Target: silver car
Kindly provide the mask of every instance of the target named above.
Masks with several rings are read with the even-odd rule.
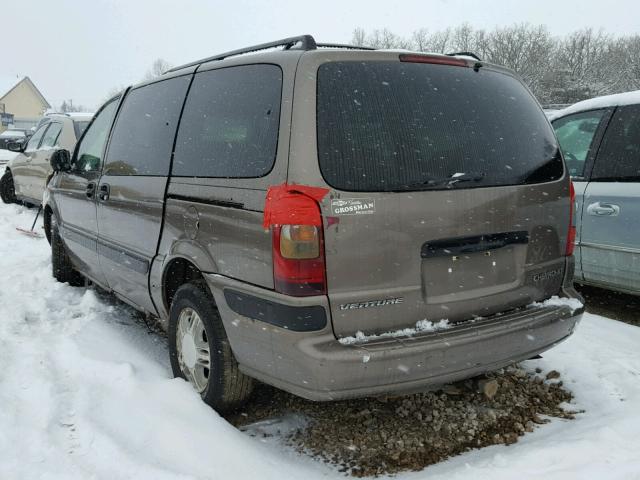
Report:
[[[8,145],[9,150],[19,153],[13,159],[8,162],[5,172],[0,180],[0,198],[6,203],[22,202],[39,205],[42,201],[44,190],[53,172],[50,165],[50,159],[52,152],[60,148],[73,151],[75,145],[92,118],[92,114],[52,114],[45,117],[46,121],[40,124],[30,139],[25,143],[14,142]]]
[[[552,120],[566,163],[574,182],[577,202],[576,213],[577,234],[575,251],[576,263],[575,281],[613,290],[640,295],[640,174],[640,91],[636,91],[592,99],[578,103],[557,113]]]

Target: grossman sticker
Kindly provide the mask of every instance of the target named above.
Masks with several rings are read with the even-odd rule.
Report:
[[[347,215],[370,214],[375,213],[375,200],[371,199],[352,199],[345,198],[341,199],[333,199],[331,202],[332,215]]]

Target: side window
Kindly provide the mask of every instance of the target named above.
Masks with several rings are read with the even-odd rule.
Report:
[[[33,151],[37,149],[42,138],[49,124],[48,123],[43,125],[38,129],[36,131],[27,144],[25,151]]]
[[[77,148],[74,170],[81,172],[97,171],[100,169],[105,146],[118,103],[118,98],[112,100],[102,108],[102,110],[97,114]]]
[[[62,129],[62,123],[52,122],[44,135],[41,143],[39,148],[50,148],[54,147]]]
[[[640,181],[640,105],[636,105],[618,108],[608,127],[598,154],[592,176],[592,180],[609,181]]]
[[[253,178],[266,175],[272,168],[275,160],[278,138],[282,82],[282,71],[278,66],[267,64],[258,64],[212,70],[196,74],[187,99],[177,138],[172,172],[173,176],[188,176],[232,178]]]
[[[567,167],[571,176],[576,177],[580,177],[584,175],[585,164],[592,146],[593,139],[603,116],[606,110],[593,110],[595,111],[584,112],[568,116],[557,120],[553,122],[553,126],[566,162]]]
[[[189,83],[191,77],[178,77],[133,89],[125,98],[116,121],[107,154],[104,174],[109,175],[163,176],[169,174],[169,168],[176,127]]]

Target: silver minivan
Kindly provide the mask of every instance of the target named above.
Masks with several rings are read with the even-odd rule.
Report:
[[[513,72],[469,57],[386,51],[318,43],[310,36],[302,36],[219,55],[176,68],[161,77],[128,89],[101,108],[73,153],[59,151],[52,160],[56,170],[45,204],[45,223],[52,244],[53,272],[58,280],[82,285],[84,277],[159,319],[168,332],[173,373],[188,380],[207,403],[218,409],[230,409],[249,395],[253,378],[309,399],[327,400],[417,391],[487,372],[539,354],[571,335],[584,310],[572,285],[574,237],[572,187],[553,131],[538,102]]]
[[[552,120],[566,163],[575,185],[577,203],[576,210],[576,281],[582,283],[632,294],[640,295],[640,190],[640,91],[596,98],[578,103],[555,114]]]

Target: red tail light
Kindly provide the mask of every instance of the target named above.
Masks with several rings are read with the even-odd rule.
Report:
[[[401,62],[424,63],[434,64],[455,66],[464,67],[470,67],[469,63],[463,59],[451,57],[436,55],[408,54],[401,54],[399,58]]]
[[[322,226],[302,225],[273,225],[272,230],[272,247],[274,282],[275,290],[281,293],[294,296],[309,296],[327,294],[324,246]]]
[[[572,181],[570,181],[570,202],[569,223],[568,236],[567,234],[566,253],[565,251],[566,256],[570,256],[573,254],[576,235],[575,216],[575,191],[574,186]]]

